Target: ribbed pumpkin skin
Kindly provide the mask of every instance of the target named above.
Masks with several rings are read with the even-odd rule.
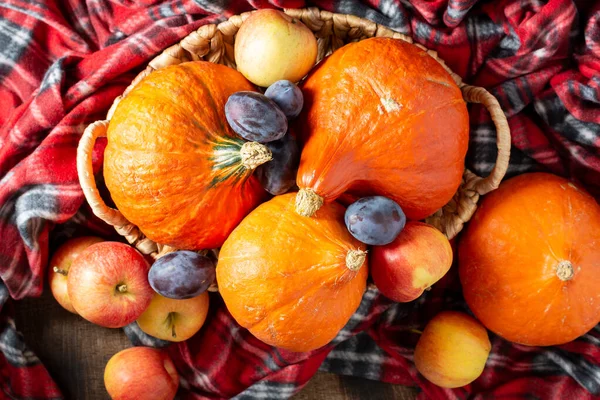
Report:
[[[484,198],[459,244],[459,272],[465,298],[472,311],[487,328],[510,341],[528,345],[548,346],[566,343],[582,335],[600,322],[600,293],[598,284],[600,280],[600,207],[592,197],[565,179],[546,173],[523,174],[505,182],[495,191]],[[557,274],[557,266],[562,261],[569,261],[575,269],[571,280],[561,280]]]
[[[247,216],[232,233],[221,249],[216,271],[219,290],[228,309],[237,322],[265,343],[292,351],[309,351],[320,347],[330,342],[347,322],[359,305],[366,287],[368,273],[367,259],[357,273],[347,269],[345,260],[348,250],[367,250],[365,246],[350,236],[343,223],[344,208],[336,203],[326,204],[311,218],[303,218],[294,212],[295,192],[276,197],[260,206]]]
[[[385,38],[372,38],[343,46],[315,68],[302,87],[305,98],[304,112],[297,121],[304,144],[297,181],[299,188],[311,188],[326,201],[332,201],[346,191],[363,196],[377,194],[387,196],[397,201],[410,219],[420,219],[428,216],[447,203],[455,193],[461,181],[468,142],[468,113],[460,90],[446,71],[422,50],[401,40]]]
[[[229,96],[236,91],[255,89],[239,72],[224,66],[200,61],[181,64],[155,71],[136,86],[118,105],[108,127],[108,144],[105,151],[104,172],[106,184],[117,207],[129,221],[138,226],[144,234],[154,241],[183,249],[218,248],[241,219],[263,199],[265,193],[251,171],[242,166],[239,151],[243,142],[229,127],[224,116],[224,106]]]

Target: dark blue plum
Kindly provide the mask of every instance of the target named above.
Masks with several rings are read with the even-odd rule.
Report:
[[[282,138],[287,131],[288,125],[286,116],[276,103],[264,95],[255,92],[245,91],[237,92],[230,96],[225,106],[225,116],[232,130],[244,139],[251,141],[262,143],[270,142]]]
[[[303,94],[299,87],[290,81],[286,80],[275,81],[271,86],[269,86],[265,92],[265,96],[266,96],[275,102],[288,118],[296,118],[300,113],[303,106]]]
[[[176,299],[186,299],[195,297],[205,292],[215,279],[215,262],[210,258],[192,251],[182,250],[166,254],[154,262],[149,272],[148,279],[150,284],[154,291],[165,297]]]
[[[295,185],[298,166],[300,159],[300,150],[296,141],[292,135],[286,134],[282,139],[267,143],[266,146],[271,150],[273,159],[272,160],[257,167],[254,173],[265,190],[274,195],[278,195],[286,193]]]
[[[345,223],[350,233],[358,240],[369,245],[385,245],[392,242],[404,228],[406,221],[406,217],[400,206],[394,201],[388,198],[381,196],[364,197],[355,202],[348,207],[345,214]]]

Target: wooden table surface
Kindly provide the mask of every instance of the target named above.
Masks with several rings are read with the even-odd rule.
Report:
[[[15,303],[17,328],[22,332],[27,343],[38,356],[48,369],[68,400],[100,400],[109,399],[103,384],[103,374],[104,368],[110,357],[119,351],[131,345],[121,329],[108,329],[96,326],[61,308],[51,295],[50,291],[46,289],[43,296],[37,299],[27,299]],[[294,399],[299,400],[325,399],[330,400],[345,400],[368,399],[387,400],[391,399],[406,400],[414,399],[417,393],[414,389],[397,385],[392,385],[351,377],[342,377],[332,374],[319,372]]]

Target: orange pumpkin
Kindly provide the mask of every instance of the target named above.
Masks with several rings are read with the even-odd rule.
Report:
[[[600,322],[600,292],[597,287],[600,280],[600,207],[590,195],[565,179],[546,173],[524,174],[507,181],[484,199],[459,244],[459,271],[465,298],[472,311],[486,327],[509,341],[529,345],[545,346],[566,343],[582,335]]]
[[[461,181],[468,142],[468,113],[461,92],[451,77],[437,61],[415,46],[400,40],[385,38],[373,38],[345,45],[316,67],[302,86],[305,99],[304,111],[297,124],[304,144],[297,180],[300,191],[296,210],[302,215],[309,216],[324,202],[333,201],[346,191],[359,196],[378,194],[396,200],[410,219],[421,219],[428,216],[446,204],[455,193]]]
[[[329,343],[343,327],[358,307],[366,287],[367,271],[366,247],[351,236],[343,224],[344,208],[336,203],[328,204],[320,209],[312,219],[300,217],[294,212],[295,192],[276,197],[260,206],[246,217],[225,242],[220,252],[216,271],[219,290],[228,309],[237,322],[265,343],[292,351],[310,351]]]
[[[207,62],[198,61],[171,66],[154,72],[140,82],[117,106],[108,127],[104,166],[106,184],[117,207],[128,220],[139,227],[144,234],[156,242],[184,249],[199,249],[219,247],[228,235],[250,210],[262,201],[265,193],[252,173],[253,168],[270,158],[270,151],[258,143],[246,143],[231,130],[225,119],[224,106],[229,96],[238,91],[255,89],[240,73],[230,68]]]

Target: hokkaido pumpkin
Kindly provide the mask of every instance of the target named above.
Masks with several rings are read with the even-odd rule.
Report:
[[[219,290],[229,311],[236,321],[263,342],[281,348],[298,352],[314,350],[330,342],[343,327],[358,307],[365,289],[368,272],[365,246],[352,237],[343,224],[344,208],[336,203],[327,204],[316,213],[314,218],[299,217],[294,211],[295,192],[276,197],[260,206],[247,216],[232,233],[221,248],[216,272]]]
[[[171,66],[154,72],[140,82],[117,106],[108,127],[104,164],[104,177],[112,198],[122,214],[148,237],[156,242],[183,249],[218,248],[241,219],[262,200],[265,194],[257,179],[252,176],[252,169],[269,159],[270,151],[258,143],[245,142],[231,130],[225,119],[224,108],[229,96],[235,92],[253,90],[253,86],[239,73],[231,68],[207,62],[198,61]]]
[[[297,178],[299,192],[297,210],[301,215],[310,216],[325,202],[333,201],[346,191],[359,196],[382,195],[395,200],[402,208],[409,219],[421,219],[428,216],[446,204],[455,193],[461,181],[468,142],[468,112],[460,90],[443,67],[423,50],[401,40],[386,38],[372,38],[343,46],[314,69],[302,86],[305,102],[304,110],[297,125],[304,146]]]
[[[566,343],[582,335],[600,322],[600,292],[597,287],[600,280],[600,207],[591,196],[565,179],[546,173],[524,174],[507,181],[484,199],[459,244],[459,272],[465,298],[472,311],[487,328],[510,341],[527,345],[545,346]]]

